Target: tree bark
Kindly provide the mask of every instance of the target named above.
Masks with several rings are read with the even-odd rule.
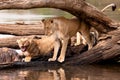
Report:
[[[1,1],[0,2],[0,9],[23,9],[38,8],[42,8],[46,7],[51,8],[55,8],[63,10],[68,12],[74,15],[81,20],[94,27],[99,31],[101,32],[105,32],[112,31],[110,30],[114,28],[112,27],[116,28],[112,25],[113,21],[110,19],[104,14],[96,8],[83,0],[34,0],[36,1],[32,0],[3,0]]]
[[[0,24],[0,34],[9,34],[21,36],[24,35],[24,36],[27,35],[39,35],[44,34],[44,26],[43,28],[42,24],[32,24],[34,25],[30,24],[25,24],[21,25],[17,24]]]

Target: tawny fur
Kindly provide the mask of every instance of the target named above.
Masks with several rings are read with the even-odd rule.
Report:
[[[69,19],[62,17],[55,17],[57,18],[53,18],[42,20],[42,21],[44,25],[45,30],[45,34],[48,36],[55,34],[58,36],[56,38],[60,40],[62,44],[62,47],[60,55],[58,59],[59,62],[63,62],[65,58],[66,48],[67,48],[68,40],[78,32],[81,32],[85,39],[89,47],[89,49],[91,49],[93,44],[92,44],[90,36],[90,27],[83,22],[81,21],[80,23],[78,19]]]
[[[55,46],[56,48],[56,43],[60,44],[59,43],[58,39],[57,41],[55,37],[57,35],[50,35],[52,36],[41,38],[43,39],[37,39],[23,38],[19,40],[17,40],[17,42],[20,48],[23,53],[22,55],[26,56],[25,57],[25,62],[30,62],[32,57],[34,57],[40,55],[47,55],[51,52],[49,51],[52,51]],[[25,48],[27,49],[24,49],[24,52],[22,48],[22,47]],[[54,58],[49,58],[52,59]]]

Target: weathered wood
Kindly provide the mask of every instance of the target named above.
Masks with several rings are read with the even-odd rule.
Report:
[[[97,29],[98,31],[103,32],[111,31],[111,27],[113,30],[112,22],[113,24],[113,21],[100,11],[96,8],[83,0],[34,0],[36,1],[30,0],[3,0],[1,1],[0,2],[0,9],[23,9],[38,8],[48,7],[49,8],[57,8],[68,12],[76,16],[81,20],[83,20],[87,24],[91,25]]]
[[[22,36],[22,35],[26,36],[24,35],[39,35],[44,34],[44,26],[43,28],[42,24],[32,24],[34,25],[30,24],[25,24],[21,25],[17,24],[0,24],[0,34],[7,34],[18,35]]]

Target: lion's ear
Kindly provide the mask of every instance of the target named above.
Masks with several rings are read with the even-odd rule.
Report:
[[[40,20],[43,22],[46,20],[44,19]]]

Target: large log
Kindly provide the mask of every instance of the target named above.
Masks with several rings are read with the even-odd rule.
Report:
[[[38,8],[42,8],[46,7],[51,8],[57,8],[68,12],[76,16],[81,20],[83,20],[87,24],[91,25],[97,29],[98,31],[103,32],[107,32],[112,30],[110,29],[113,29],[112,23],[114,22],[110,19],[104,14],[95,7],[86,2],[84,1],[86,0],[34,0],[36,1],[32,0],[1,0],[0,3],[0,9],[23,9]]]
[[[42,24],[21,24],[23,25],[15,24],[0,24],[0,34],[9,34],[22,36],[22,35],[26,36],[24,35],[39,35],[44,34],[44,26],[43,28]]]

